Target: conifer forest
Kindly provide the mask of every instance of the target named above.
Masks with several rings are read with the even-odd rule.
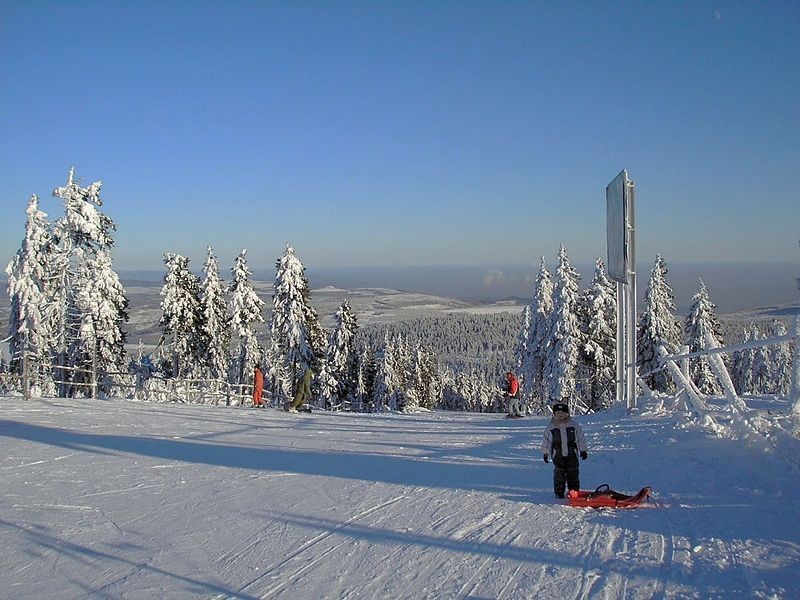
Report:
[[[151,401],[250,405],[254,370],[258,365],[265,374],[265,393],[277,407],[294,394],[297,382],[308,367],[313,371],[313,404],[316,409],[362,411],[437,409],[461,411],[504,412],[504,373],[512,370],[521,380],[523,404],[530,413],[541,413],[555,399],[568,398],[577,412],[595,412],[610,407],[615,393],[616,290],[599,258],[585,285],[562,245],[552,266],[542,256],[529,302],[523,311],[488,314],[452,313],[362,326],[344,291],[330,331],[325,330],[314,306],[305,266],[290,244],[276,261],[271,298],[261,298],[253,287],[253,273],[243,248],[225,276],[210,245],[202,268],[194,272],[187,257],[166,250],[160,298],[159,342],[152,352],[128,339],[129,301],[112,259],[116,224],[103,211],[102,182],[81,187],[71,169],[66,184],[52,191],[63,205],[63,214],[53,219],[41,210],[38,195],[30,196],[21,246],[6,267],[10,315],[0,317],[7,325],[7,358],[0,363],[0,391],[67,397],[126,396]],[[665,257],[657,255],[646,283],[637,323],[637,364],[640,376],[652,391],[670,393],[675,386],[659,363],[656,348],[703,350],[710,335],[720,345],[786,335],[785,322],[722,322],[702,280],[686,315],[677,315]],[[789,386],[793,347],[789,343],[743,349],[733,354],[727,367],[739,394],[785,394]],[[705,356],[690,361],[690,378],[701,393],[718,394],[721,390]]]

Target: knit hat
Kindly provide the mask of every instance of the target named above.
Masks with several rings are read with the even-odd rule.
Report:
[[[560,403],[553,404],[551,408],[552,408],[553,413],[558,412],[563,412],[569,414],[569,408],[568,404],[563,403],[559,402]]]

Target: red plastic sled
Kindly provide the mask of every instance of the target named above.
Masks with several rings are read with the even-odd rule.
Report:
[[[609,484],[604,484],[592,491],[586,491],[570,490],[568,493],[568,505],[578,507],[605,508],[634,508],[648,499],[651,493],[651,487],[644,487],[636,495],[627,495],[610,489]]]

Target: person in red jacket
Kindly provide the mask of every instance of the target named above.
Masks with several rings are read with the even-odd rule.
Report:
[[[253,406],[263,408],[265,406],[262,399],[264,382],[264,376],[259,364],[255,365],[254,378],[253,401]]]
[[[520,401],[520,391],[519,382],[512,371],[507,371],[507,387],[505,394],[507,400],[508,412],[508,416],[511,418],[518,418],[523,416]]]

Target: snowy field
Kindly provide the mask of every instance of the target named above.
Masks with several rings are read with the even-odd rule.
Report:
[[[627,512],[571,508],[552,498],[551,467],[541,462],[539,444],[544,417],[505,421],[502,416],[440,413],[366,415],[322,413],[291,415],[279,411],[107,401],[1,398],[0,403],[0,486],[0,596],[7,598],[245,598],[363,598],[367,599],[426,598],[517,599],[522,598],[800,598],[800,480],[796,444],[776,449],[757,435],[747,442],[721,438],[676,416],[644,408],[640,416],[628,417],[620,410],[582,418],[591,453],[580,472],[584,490],[605,483],[628,493],[650,484],[656,493],[650,506]]]

